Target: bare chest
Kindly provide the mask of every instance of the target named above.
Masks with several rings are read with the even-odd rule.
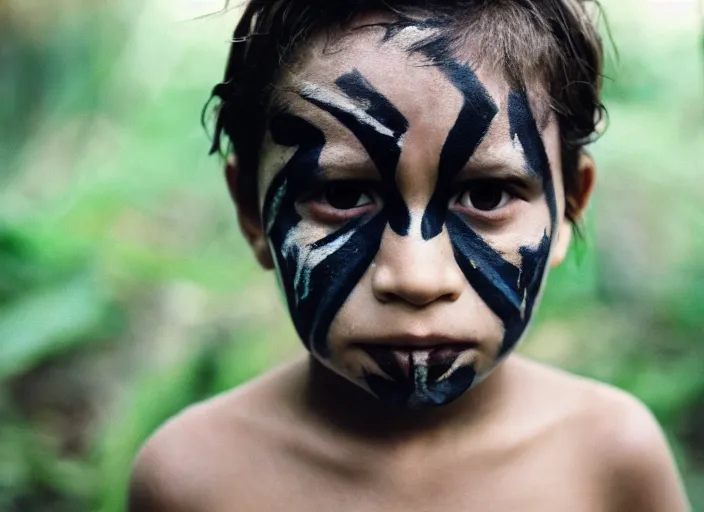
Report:
[[[441,463],[420,460],[394,467],[381,467],[374,464],[347,465],[325,460],[309,461],[280,458],[266,464],[254,463],[246,487],[239,486],[236,495],[222,487],[217,505],[208,510],[227,512],[234,511],[259,512],[289,511],[314,512],[471,512],[533,512],[600,512],[606,509],[593,472],[576,454],[569,451],[544,449],[501,459],[447,460]]]

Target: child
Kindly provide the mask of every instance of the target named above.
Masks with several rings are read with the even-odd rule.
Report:
[[[161,511],[571,511],[686,511],[687,501],[663,434],[645,406],[621,392],[511,355],[526,331],[549,269],[561,264],[593,187],[594,164],[584,151],[600,117],[601,43],[579,0],[275,0],[251,0],[236,30],[225,81],[214,89],[220,102],[214,151],[224,134],[232,149],[226,172],[243,231],[262,267],[276,269],[295,327],[310,355],[273,371],[240,388],[187,410],[162,428],[144,447],[134,469],[130,498],[132,512]]]

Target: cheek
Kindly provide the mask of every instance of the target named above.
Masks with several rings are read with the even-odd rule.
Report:
[[[472,226],[475,231],[506,261],[517,267],[521,267],[523,263],[522,248],[534,248],[539,246],[546,233],[551,234],[551,216],[546,202],[542,199],[529,202],[522,202],[518,205],[515,213],[510,220],[499,227],[491,228],[479,226]]]
[[[271,233],[279,233],[270,239],[275,255],[282,284],[286,291],[290,312],[300,337],[309,350],[324,359],[330,355],[327,341],[329,327],[336,315],[368,268],[376,253],[385,223],[380,216],[369,219],[355,219],[336,231],[302,220],[293,225],[286,225],[282,218],[283,229],[277,221]]]
[[[310,222],[301,221],[287,231],[282,241],[278,244],[273,243],[270,238],[270,244],[276,253],[279,261],[286,261],[294,263],[283,266],[277,266],[277,271],[283,283],[287,284],[295,301],[299,303],[310,295],[311,290],[313,270],[346,241],[346,237],[341,237],[337,243],[326,246],[318,246],[317,243],[330,235],[332,231]],[[282,272],[289,274],[284,276]]]
[[[531,317],[536,298],[541,287],[550,249],[550,239],[543,226],[543,235],[528,245],[511,244],[511,255],[519,264],[513,263],[503,255],[501,251],[466,224],[465,219],[453,213],[448,220],[448,227],[455,251],[457,261],[471,286],[503,323],[504,335],[502,354],[512,350],[521,337]]]
[[[295,226],[287,232],[280,250],[285,253],[294,251],[301,254],[315,252],[316,244],[327,237],[332,234],[335,230],[307,220],[300,220]],[[285,221],[288,219],[281,219]]]

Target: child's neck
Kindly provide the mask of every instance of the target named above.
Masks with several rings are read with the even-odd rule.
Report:
[[[313,357],[309,357],[307,377],[305,387],[305,401],[311,413],[329,426],[353,437],[362,437],[377,441],[395,440],[407,442],[414,439],[442,438],[463,431],[480,429],[487,424],[487,420],[497,414],[506,407],[507,401],[511,358],[502,364],[483,382],[452,403],[442,407],[419,409],[395,407],[379,400],[366,391],[325,367]]]

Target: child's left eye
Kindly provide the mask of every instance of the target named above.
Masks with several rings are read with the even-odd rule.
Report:
[[[468,184],[464,190],[457,198],[457,203],[464,208],[481,212],[489,212],[500,209],[508,205],[514,196],[499,182],[487,180],[476,180],[475,183]]]

